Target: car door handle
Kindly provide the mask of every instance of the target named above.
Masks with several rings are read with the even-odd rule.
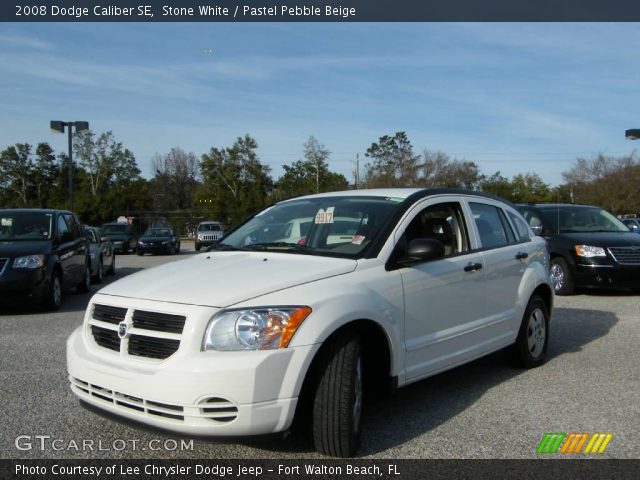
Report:
[[[528,253],[524,252],[518,252],[516,256],[514,257],[518,260],[520,260],[528,258]]]
[[[482,269],[483,265],[480,263],[470,263],[464,267],[464,271],[466,272],[475,271]]]

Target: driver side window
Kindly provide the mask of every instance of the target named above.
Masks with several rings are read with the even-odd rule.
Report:
[[[445,257],[457,255],[469,250],[468,236],[464,227],[464,218],[460,204],[456,202],[451,202],[428,206],[422,210],[409,224],[401,238],[398,247],[400,256],[406,255],[408,246],[411,241],[419,238],[436,240],[442,243],[444,247]]]

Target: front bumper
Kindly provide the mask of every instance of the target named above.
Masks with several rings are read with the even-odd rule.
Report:
[[[302,381],[312,359],[319,346],[313,345],[272,351],[244,352],[178,352],[164,361],[154,362],[126,359],[116,352],[102,351],[86,339],[86,328],[83,324],[67,340],[67,363],[71,389],[76,396],[88,403],[115,414],[153,426],[185,434],[226,436],[264,434],[285,430],[292,422]]]
[[[162,245],[163,244],[155,245],[148,245],[150,244],[141,245],[139,242],[136,247],[138,252],[147,253],[166,253],[170,251],[170,244]]]
[[[12,269],[7,266],[0,276],[0,304],[5,305],[13,305],[27,301],[40,301],[46,293],[48,288],[48,278],[46,272],[43,268],[33,269]]]
[[[590,264],[578,263],[575,268],[574,279],[576,286],[580,287],[603,288],[640,288],[640,266],[623,266],[615,264]]]

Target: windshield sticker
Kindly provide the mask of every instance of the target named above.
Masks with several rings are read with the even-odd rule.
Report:
[[[361,235],[355,235],[351,243],[356,245],[360,245],[365,240],[365,236]]]
[[[315,224],[332,224],[334,221],[334,215],[333,215],[335,207],[329,207],[325,210],[321,209],[316,213],[315,220]]]
[[[395,202],[403,202],[405,199],[406,198],[398,197],[386,197],[385,200]]]
[[[12,226],[12,220],[14,219],[8,218],[2,218],[1,220],[1,224],[2,226],[6,226],[8,227]]]

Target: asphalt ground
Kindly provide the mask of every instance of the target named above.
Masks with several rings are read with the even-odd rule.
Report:
[[[613,433],[613,438],[601,458],[640,458],[640,383],[639,379],[640,297],[624,293],[591,292],[570,297],[556,297],[552,320],[548,362],[540,368],[526,371],[510,367],[501,352],[399,390],[390,397],[366,405],[362,443],[359,454],[363,458],[411,459],[418,458],[537,458],[536,449],[545,432]],[[65,361],[65,340],[80,323],[91,294],[66,293],[60,312],[46,313],[27,307],[0,310],[0,458],[130,458],[305,459],[319,457],[308,438],[297,433],[241,438],[186,439],[102,413],[81,405],[69,389]],[[193,245],[185,242],[180,256],[117,255],[116,276],[106,278],[106,284],[137,271],[194,254]]]

